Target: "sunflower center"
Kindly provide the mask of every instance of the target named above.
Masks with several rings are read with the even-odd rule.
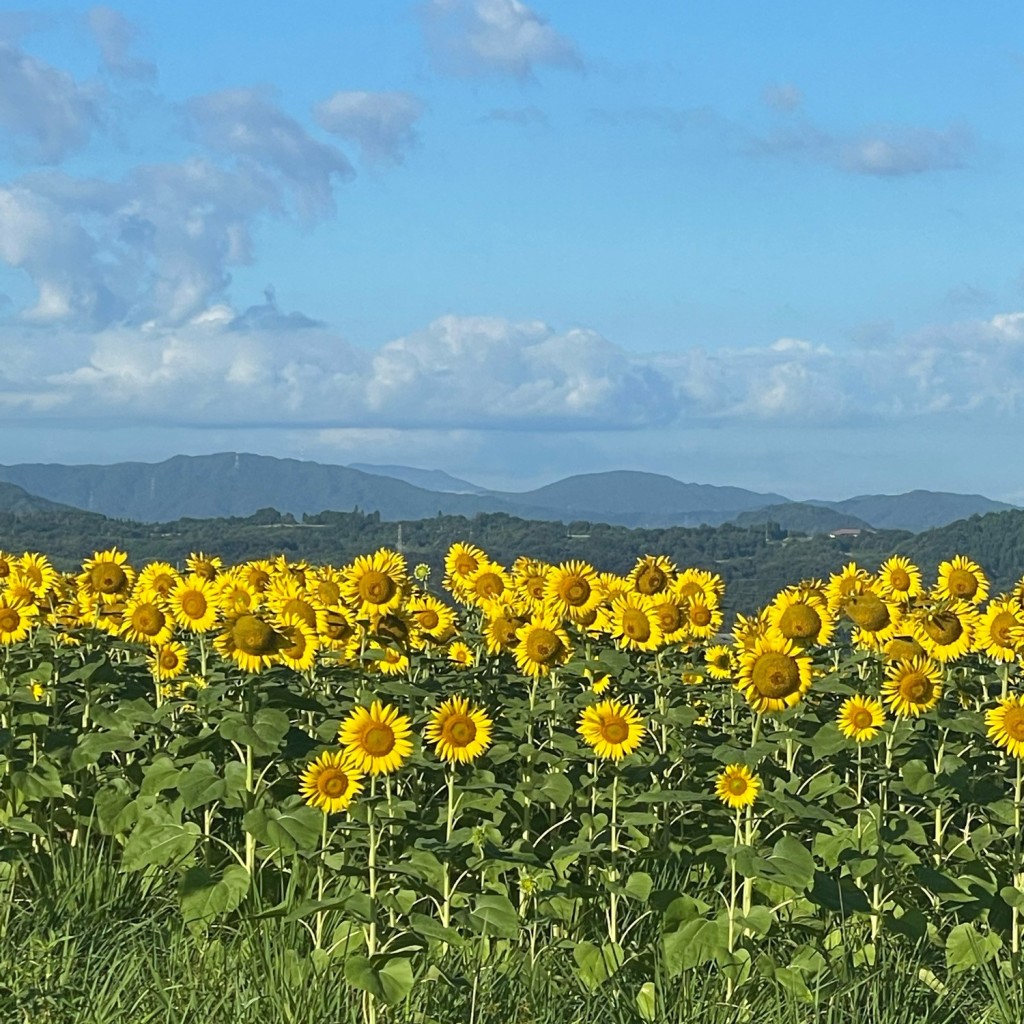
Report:
[[[821,618],[814,608],[805,604],[792,604],[785,609],[779,621],[779,629],[787,638],[796,639],[807,639],[817,636],[821,628]]]
[[[647,566],[637,575],[635,589],[642,594],[651,595],[661,592],[667,584],[667,578],[664,572],[656,566]]]
[[[89,576],[91,586],[97,592],[103,594],[110,594],[118,592],[127,585],[127,576],[122,568],[115,562],[101,562],[91,568]]]
[[[1018,742],[1024,742],[1024,708],[1020,707],[1009,707],[1006,710],[1003,720],[1003,729],[1010,738]]]
[[[707,626],[712,621],[712,614],[710,609],[702,605],[698,605],[690,608],[689,613],[690,622],[694,625],[701,627]]]
[[[373,757],[383,757],[391,752],[395,744],[395,737],[391,727],[383,723],[374,723],[363,733],[361,745],[367,754]]]
[[[659,622],[664,632],[668,633],[672,633],[679,629],[681,622],[681,616],[679,607],[672,602],[667,602],[660,605],[657,610]]]
[[[955,643],[963,634],[964,628],[958,617],[952,611],[940,611],[929,616],[924,623],[924,628],[927,633],[937,644],[946,645]]]
[[[385,573],[372,569],[367,571],[360,577],[357,590],[362,601],[373,604],[384,604],[390,601],[395,595],[397,588],[394,580]]]
[[[337,603],[340,598],[340,589],[337,583],[332,580],[320,580],[317,585],[317,596],[323,604],[332,605]]]
[[[483,572],[476,580],[474,586],[475,593],[480,597],[486,599],[492,599],[500,595],[504,589],[504,583],[500,576],[493,572]]]
[[[770,651],[761,655],[754,666],[752,674],[752,681],[757,692],[763,697],[778,699],[790,696],[798,691],[800,687],[799,666],[793,658],[781,652]]]
[[[151,604],[146,604],[137,608],[132,615],[132,625],[136,632],[148,636],[156,635],[163,629],[166,620],[162,611]]]
[[[1004,647],[1015,647],[1014,635],[1015,629],[1018,625],[1018,621],[1011,611],[1002,611],[996,615],[990,627],[990,633],[993,640],[998,644]]]
[[[934,693],[934,683],[927,675],[915,671],[907,674],[900,680],[899,689],[901,696],[908,702],[918,704],[925,704],[930,701]]]
[[[428,608],[419,610],[415,614],[416,619],[420,627],[425,630],[431,630],[437,628],[440,622],[440,617],[434,609]]]
[[[545,590],[545,581],[544,577],[536,576],[528,579],[525,583],[525,588],[530,597],[534,600],[539,601],[543,599]]]
[[[622,615],[622,630],[624,635],[635,641],[643,642],[649,639],[651,634],[651,625],[647,616],[643,611],[633,608],[626,608]]]
[[[533,631],[527,639],[526,648],[527,654],[533,662],[543,664],[555,658],[562,651],[562,643],[559,637],[553,632],[542,627]]]
[[[865,730],[873,726],[874,720],[871,711],[865,708],[857,708],[851,717],[853,727],[858,730]]]
[[[190,590],[183,595],[180,602],[182,610],[187,617],[193,619],[201,619],[206,613],[208,604],[205,596],[199,590]]]
[[[162,668],[168,670],[177,668],[179,664],[179,657],[173,648],[163,648],[160,653],[159,658],[159,663]]]
[[[446,737],[450,745],[454,747],[466,747],[475,739],[477,730],[474,722],[467,716],[456,716],[446,724],[445,731]]]
[[[586,603],[590,596],[592,590],[586,580],[578,577],[569,577],[562,585],[559,590],[561,598],[568,604],[572,606],[578,606]]]
[[[902,591],[910,590],[911,582],[911,578],[909,574],[905,569],[899,568],[895,568],[889,572],[889,582],[892,589]]]
[[[467,554],[461,554],[456,558],[453,568],[454,574],[460,576],[467,576],[478,568],[478,561],[474,556]]]
[[[231,632],[232,639],[236,648],[251,656],[263,656],[273,653],[276,648],[276,639],[274,631],[267,623],[253,615],[244,615],[239,617],[232,627]]]
[[[855,594],[846,602],[845,609],[847,615],[860,627],[869,632],[875,632],[886,627],[891,622],[888,610],[883,601],[876,595],[869,592]]]
[[[259,569],[252,569],[248,574],[247,578],[249,585],[259,592],[266,590],[270,582],[270,576],[265,570]]]
[[[281,653],[294,660],[300,660],[305,652],[307,647],[307,641],[301,630],[293,627],[288,634],[289,644],[283,648]]]
[[[911,638],[900,637],[889,642],[885,648],[885,656],[893,661],[904,660],[909,660],[914,657],[924,655],[925,651],[917,641]]]
[[[523,623],[519,620],[514,618],[500,617],[492,621],[491,626],[491,633],[497,643],[503,646],[508,646],[515,640],[518,629]]]
[[[333,799],[341,797],[346,792],[349,782],[347,775],[341,769],[331,768],[323,772],[317,782],[318,789],[326,796]]]
[[[733,776],[728,783],[728,790],[732,796],[742,796],[748,791],[748,782],[741,776]]]
[[[950,572],[947,581],[947,590],[955,597],[969,599],[976,594],[979,584],[977,577],[969,570],[957,568]]]
[[[8,606],[0,606],[0,633],[12,633],[21,625],[21,617],[17,610]]]
[[[194,563],[192,571],[197,575],[208,581],[214,580],[217,574],[217,567],[207,560],[199,560]]]
[[[629,725],[625,720],[617,716],[602,719],[599,729],[603,739],[608,743],[617,745],[623,743],[629,737]]]

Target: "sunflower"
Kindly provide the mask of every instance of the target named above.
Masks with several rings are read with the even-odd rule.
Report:
[[[737,613],[733,633],[737,646],[743,650],[752,650],[758,640],[766,636],[771,627],[768,615],[767,609],[762,609],[749,617]]]
[[[604,701],[584,709],[580,717],[577,731],[598,757],[619,760],[635,751],[644,737],[646,730],[635,707],[613,699]]]
[[[371,556],[359,556],[344,572],[342,586],[343,594],[350,605],[364,613],[380,613],[400,607],[408,585],[408,579],[405,559],[398,553],[385,548],[381,548]]]
[[[307,767],[301,776],[299,793],[305,798],[306,803],[319,808],[326,814],[345,810],[355,795],[362,787],[361,780],[363,776],[341,752],[326,751]]]
[[[37,592],[37,587],[32,578],[26,575],[19,567],[9,574],[6,580],[6,585],[2,588],[5,598],[9,603],[30,604],[40,604],[45,597]]]
[[[713,645],[705,650],[704,659],[708,674],[714,679],[727,680],[734,674],[736,662],[731,648],[725,645]]]
[[[251,560],[238,567],[238,572],[244,584],[256,593],[262,593],[270,586],[274,573],[274,564],[267,560]]]
[[[125,606],[119,633],[131,642],[161,645],[170,640],[173,632],[174,620],[163,604],[157,600],[132,599]]]
[[[229,616],[241,615],[253,611],[263,603],[263,594],[253,589],[235,569],[218,575],[213,584],[216,603],[224,615]]]
[[[174,585],[167,599],[171,613],[180,626],[194,633],[205,633],[212,629],[218,621],[219,613],[212,584],[201,576],[191,574]]]
[[[311,596],[298,576],[290,572],[275,575],[263,595],[267,607],[278,616],[292,615],[300,617],[310,628],[316,629],[317,611]]]
[[[397,770],[412,751],[410,719],[399,714],[398,709],[375,700],[369,709],[356,707],[339,726],[339,742],[344,746],[346,754],[361,771],[371,774],[389,774]]]
[[[544,605],[548,576],[553,567],[541,561],[520,556],[513,564],[512,572],[516,598],[530,608],[540,612]]]
[[[432,595],[418,592],[409,598],[404,607],[405,611],[411,618],[421,634],[436,642],[444,642],[455,632],[455,616],[451,607]]]
[[[274,626],[255,614],[248,613],[225,620],[223,632],[213,641],[216,648],[225,658],[233,659],[246,673],[258,673],[279,660],[277,651],[288,640],[275,630]]]
[[[648,596],[664,592],[670,587],[676,576],[676,567],[667,557],[659,555],[648,555],[640,557],[627,578],[632,589],[638,593]]]
[[[395,676],[404,674],[408,671],[410,664],[409,656],[400,648],[390,643],[385,643],[375,639],[370,639],[365,646],[362,664],[370,671],[376,671],[386,676]]]
[[[218,556],[208,555],[200,551],[190,553],[186,560],[186,566],[189,573],[199,576],[209,581],[213,581],[223,567],[223,560]]]
[[[734,763],[728,765],[716,778],[716,794],[721,801],[734,809],[740,809],[755,803],[761,787],[761,780],[756,774],[752,774],[745,764]]]
[[[922,608],[913,619],[914,635],[930,656],[944,663],[957,660],[970,651],[978,615],[970,604],[961,601],[951,604],[942,602],[934,606]]]
[[[14,568],[17,564],[18,559],[11,553],[0,549],[0,583],[2,583]]]
[[[859,743],[873,739],[885,722],[885,714],[883,706],[878,700],[863,696],[853,696],[844,701],[840,708],[837,718],[837,724],[843,735]]]
[[[545,589],[545,599],[549,607],[561,617],[577,620],[584,617],[595,609],[602,599],[597,575],[592,566],[582,561],[562,562],[558,567],[549,572]]]
[[[494,655],[515,648],[519,630],[528,620],[528,615],[517,610],[516,606],[490,606],[487,610],[483,627],[483,637],[488,654]]]
[[[611,674],[604,673],[597,675],[590,669],[584,669],[584,677],[588,680],[590,684],[589,688],[592,693],[599,695],[607,690],[615,681]]]
[[[188,651],[184,644],[178,641],[170,641],[153,647],[147,662],[148,667],[155,678],[159,680],[175,679],[184,674],[187,669],[188,659]]]
[[[135,572],[127,563],[127,554],[114,548],[101,552],[94,552],[93,556],[83,562],[82,570],[77,577],[79,592],[86,596],[111,603],[125,599],[132,588]]]
[[[606,621],[608,633],[616,640],[619,647],[632,650],[655,651],[663,644],[663,635],[652,598],[636,591],[631,591],[614,599],[610,607],[602,616]]]
[[[841,610],[849,598],[855,595],[864,593],[872,588],[873,578],[866,570],[860,567],[854,562],[850,562],[838,573],[831,574],[829,582],[825,588],[824,595],[830,611],[835,614]]]
[[[985,718],[988,729],[988,738],[1015,758],[1024,758],[1024,698],[1018,694],[999,699],[997,707],[986,710]]]
[[[526,624],[518,630],[517,641],[514,651],[516,662],[520,671],[535,678],[548,675],[551,669],[566,662],[572,656],[572,648],[567,634],[557,619],[548,616]]]
[[[933,591],[935,598],[953,601],[965,601],[976,606],[982,604],[988,596],[989,586],[987,578],[979,565],[965,556],[957,555],[951,560],[941,562],[938,567],[938,579]]]
[[[296,671],[303,672],[313,667],[320,644],[316,630],[310,627],[302,616],[291,613],[287,613],[277,617],[274,623],[275,630],[283,639],[279,644],[277,653],[280,661]]]
[[[0,645],[7,646],[17,643],[25,639],[38,618],[39,610],[35,604],[16,602],[0,592]]]
[[[881,594],[893,600],[909,600],[922,594],[921,571],[909,559],[895,554],[880,566],[878,574],[878,587]]]
[[[709,604],[703,594],[686,600],[684,605],[685,627],[688,636],[697,639],[706,640],[714,637],[723,623],[723,613],[713,604]]]
[[[41,599],[46,597],[49,592],[57,587],[60,575],[47,558],[40,553],[30,552],[25,552],[17,562],[17,567],[20,572],[30,583],[37,598]]]
[[[454,596],[459,596],[464,585],[471,573],[477,570],[481,564],[487,560],[486,556],[482,549],[474,545],[462,542],[457,542],[451,545],[446,555],[444,563],[445,569],[444,585]]]
[[[680,572],[670,586],[670,592],[676,600],[682,601],[703,595],[708,605],[716,605],[720,603],[725,591],[725,585],[720,575],[696,568],[686,568]]]
[[[1016,660],[1024,643],[1024,615],[1013,598],[1003,597],[991,600],[977,623],[974,640],[975,650],[982,651],[997,661],[1008,663]]]
[[[447,647],[447,660],[461,669],[472,668],[475,662],[475,657],[471,648],[465,643],[461,641],[454,641]]]
[[[800,646],[829,644],[836,624],[824,600],[807,592],[788,589],[778,594],[767,610],[770,623],[784,636]]]
[[[809,690],[812,682],[812,661],[796,645],[774,630],[755,641],[753,648],[740,653],[740,669],[735,687],[742,691],[749,704],[758,713],[778,712],[797,704]]]
[[[890,662],[892,661],[907,660],[917,656],[926,656],[927,652],[915,638],[901,635],[888,640],[882,647],[882,653],[885,660]]]
[[[166,600],[174,586],[180,582],[182,577],[175,567],[166,562],[156,561],[146,565],[139,574],[133,589],[133,596],[147,596],[158,595],[162,600]]]
[[[874,589],[867,589],[861,592],[851,595],[842,603],[842,611],[855,625],[851,638],[854,647],[876,651],[881,651],[886,643],[903,628],[904,613],[900,604],[887,602]]]
[[[352,658],[360,646],[361,634],[353,612],[343,605],[317,608],[317,632],[324,647],[331,650],[342,652],[346,658]]]
[[[444,702],[433,712],[424,732],[425,739],[434,745],[438,757],[451,763],[458,762],[468,763],[479,757],[490,744],[493,727],[493,722],[482,709],[470,706],[466,698],[452,697]]]
[[[482,608],[492,603],[501,601],[512,593],[512,580],[505,567],[489,560],[482,560],[476,569],[472,571],[463,583],[459,591],[460,601]]]
[[[917,657],[907,661],[896,662],[887,667],[885,681],[882,686],[883,700],[897,717],[916,717],[936,707],[942,693],[942,668],[930,658]]]
[[[683,599],[676,600],[671,593],[663,593],[652,597],[652,606],[662,632],[665,644],[679,643],[687,640],[690,635],[688,631],[688,621],[686,607],[690,602]]]
[[[320,566],[313,570],[307,584],[307,590],[319,605],[330,606],[338,604],[341,599],[341,586],[343,579],[341,571],[329,566]]]

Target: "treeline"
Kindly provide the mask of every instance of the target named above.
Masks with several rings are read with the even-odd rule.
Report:
[[[598,523],[529,521],[498,512],[471,517],[443,515],[414,521],[382,522],[378,513],[330,511],[301,518],[266,508],[246,518],[184,519],[162,524],[144,524],[82,512],[0,513],[0,548],[9,551],[35,550],[45,552],[60,569],[72,570],[95,551],[115,545],[127,551],[136,566],[158,558],[182,565],[188,554],[198,550],[218,554],[230,563],[284,554],[288,559],[340,565],[382,546],[400,549],[411,564],[424,562],[432,567],[434,586],[440,586],[445,552],[454,541],[472,541],[504,565],[523,555],[557,563],[579,558],[604,571],[626,573],[643,554],[664,554],[681,567],[692,566],[719,573],[727,583],[726,608],[748,613],[770,601],[777,591],[803,578],[826,578],[852,560],[872,571],[892,553],[906,554],[920,564],[927,582],[932,582],[938,561],[962,552],[977,560],[989,575],[995,590],[1008,589],[1024,572],[1024,512],[1011,511],[978,516],[918,535],[903,531],[864,531],[858,536],[810,536],[784,530],[776,524],[742,527],[734,525],[635,529]]]

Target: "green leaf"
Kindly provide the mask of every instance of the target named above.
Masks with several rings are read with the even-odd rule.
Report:
[[[761,870],[761,877],[799,891],[805,891],[812,886],[815,876],[815,866],[813,857],[800,841],[790,836],[784,836],[775,846],[771,855],[767,860]]]
[[[185,923],[191,927],[208,923],[215,918],[235,910],[242,902],[249,890],[250,880],[248,871],[241,864],[229,864],[219,879],[204,867],[196,866],[188,869],[183,876],[179,888],[180,905]]]
[[[655,1021],[656,1017],[656,992],[654,982],[648,981],[643,984],[639,990],[636,997],[636,1002],[639,1014],[644,1021],[651,1022]]]
[[[539,791],[559,808],[564,808],[572,798],[574,791],[573,786],[567,776],[559,772],[553,772],[545,775],[539,787]]]
[[[619,969],[624,961],[624,951],[618,943],[607,942],[599,947],[592,943],[584,941],[576,944],[573,950],[573,956],[577,965],[577,975],[589,991],[593,992]]]
[[[176,788],[180,771],[170,757],[157,756],[143,770],[143,778],[139,792],[139,796],[153,796],[165,790]]]
[[[185,809],[190,810],[213,802],[223,797],[225,789],[224,781],[218,774],[213,762],[205,758],[196,762],[180,774],[177,783],[177,788]]]
[[[954,972],[959,972],[985,963],[994,958],[1003,944],[998,936],[993,931],[983,935],[976,930],[972,924],[962,923],[954,927],[947,936],[945,953],[947,968]]]
[[[311,852],[318,848],[323,824],[323,812],[308,805],[302,805],[281,811],[277,808],[254,808],[243,817],[243,828],[260,842],[287,855],[299,852]]]
[[[27,771],[12,772],[11,779],[17,791],[26,799],[33,800],[51,797],[59,798],[64,795],[62,782],[57,765],[44,755]]]
[[[519,918],[516,909],[506,896],[498,895],[485,895],[477,898],[469,915],[477,930],[485,934],[505,938],[514,938],[519,932]]]
[[[1005,886],[1000,889],[999,893],[1004,902],[1010,906],[1019,909],[1024,908],[1024,893],[1019,889],[1012,886]]]
[[[935,785],[935,776],[927,768],[924,761],[916,759],[906,762],[903,766],[901,773],[904,784],[910,793],[916,795],[923,795],[931,792]]]
[[[251,726],[246,723],[245,717],[238,713],[226,714],[217,730],[223,738],[252,748],[256,755],[268,755],[276,752],[291,726],[288,715],[281,710],[269,708],[263,708],[256,712]]]
[[[379,955],[371,958],[358,954],[348,955],[345,961],[345,978],[352,985],[371,994],[388,1005],[398,1004],[408,996],[414,986],[414,977],[410,961],[405,957],[386,958]]]
[[[419,913],[410,913],[409,918],[409,925],[413,933],[426,939],[443,942],[454,947],[465,945],[465,940],[455,928],[446,928],[441,923],[426,915]]]
[[[870,904],[864,892],[845,877],[837,879],[823,872],[816,871],[809,898],[815,903],[830,910],[840,912],[846,917],[858,912],[865,913],[870,911]]]
[[[192,822],[183,824],[171,818],[162,805],[145,810],[140,816],[126,842],[122,856],[122,865],[125,871],[133,871],[149,865],[167,865],[186,856],[194,849],[200,834],[199,826]]]
[[[641,902],[646,903],[653,887],[653,880],[650,875],[644,872],[632,872],[625,883],[624,890],[626,895]]]
[[[678,930],[662,935],[662,950],[665,969],[670,978],[675,978],[683,971],[717,959],[728,950],[728,924],[719,919],[713,920],[696,919],[686,922]]]

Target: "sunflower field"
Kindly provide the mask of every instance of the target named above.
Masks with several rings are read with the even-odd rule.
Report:
[[[932,581],[904,557],[793,583],[756,614],[726,622],[722,579],[650,554],[621,577],[580,562],[497,564],[472,544],[453,544],[440,582],[386,548],[339,568],[268,559],[232,566],[199,551],[181,568],[157,561],[136,569],[122,550],[98,551],[75,572],[60,573],[42,553],[0,554],[0,924],[10,955],[0,970],[0,1021],[173,1020],[552,1021],[1018,1021],[1024,1018],[1024,686],[1024,579],[1011,592],[992,596],[984,569],[962,554],[940,564]]]

